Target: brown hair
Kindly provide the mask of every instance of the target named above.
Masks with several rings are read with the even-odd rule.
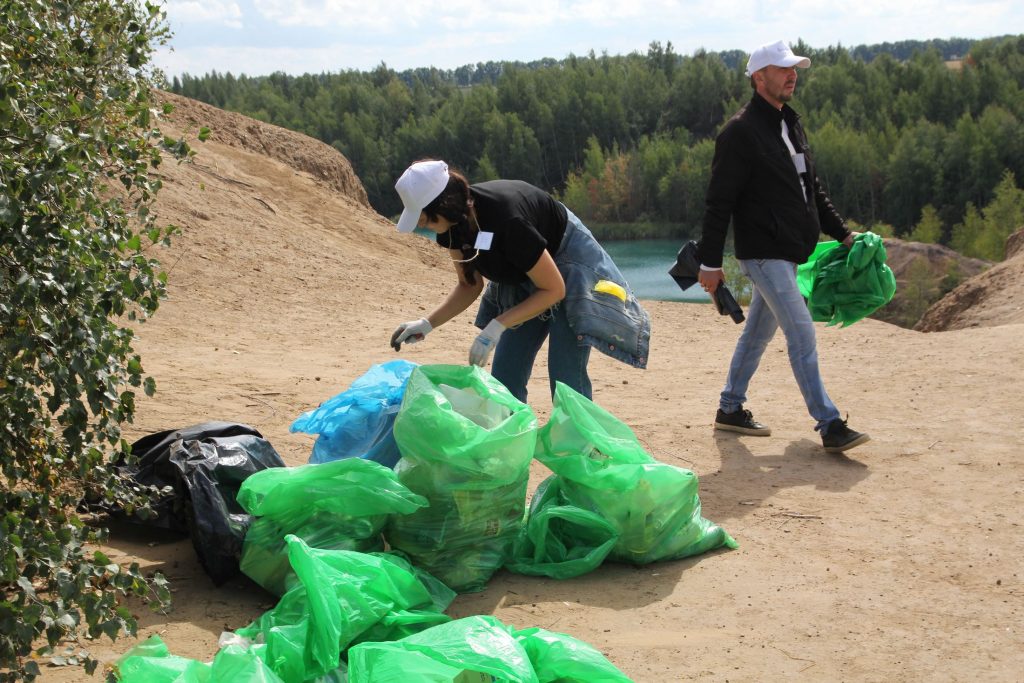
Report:
[[[422,209],[431,220],[435,220],[440,216],[456,224],[468,223],[471,216],[475,218],[472,209],[472,203],[468,181],[461,173],[449,167],[449,179],[446,186],[439,195]]]
[[[423,211],[430,220],[435,220],[440,216],[454,223],[452,230],[464,237],[464,244],[457,244],[453,234],[450,248],[461,250],[468,262],[462,263],[463,272],[470,283],[475,283],[475,263],[468,261],[474,254],[473,244],[479,231],[479,224],[473,203],[468,180],[459,172],[449,167],[449,179],[446,186],[437,197],[424,207]]]

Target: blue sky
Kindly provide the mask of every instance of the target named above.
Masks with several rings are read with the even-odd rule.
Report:
[[[164,0],[163,4],[174,36],[168,46],[159,50],[154,61],[169,77],[183,73],[202,75],[212,70],[257,76],[279,71],[291,74],[369,70],[383,62],[395,70],[432,66],[448,69],[484,61],[561,59],[571,54],[645,52],[650,42],[672,43],[677,53],[688,55],[701,48],[711,51],[738,49],[748,52],[758,45],[781,39],[791,43],[800,38],[814,47],[959,37],[979,38],[1024,32],[1024,2],[1017,0],[794,0],[785,3],[760,0],[565,0],[561,1],[513,0]]]

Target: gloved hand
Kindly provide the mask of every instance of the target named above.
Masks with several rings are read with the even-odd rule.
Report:
[[[505,330],[505,326],[496,319],[492,319],[477,337],[471,347],[469,354],[469,364],[480,366],[485,366],[491,353],[496,346],[500,337]]]
[[[426,336],[433,329],[427,318],[422,318],[418,320],[402,323],[394,332],[391,338],[390,344],[395,351],[399,351],[402,343],[412,344],[423,340]]]

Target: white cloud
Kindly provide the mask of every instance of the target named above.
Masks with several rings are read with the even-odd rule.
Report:
[[[169,0],[164,8],[172,24],[186,24],[190,23],[207,24],[212,23],[235,28],[242,28],[242,12],[237,2],[232,2],[221,0],[205,0],[201,2],[194,0]]]
[[[156,62],[168,73],[205,73],[212,70],[259,75],[278,70],[293,74],[351,69],[368,70],[383,62],[398,70],[432,66],[450,68],[483,61],[561,59],[570,54],[643,52],[651,42],[672,43],[677,53],[688,54],[701,47],[712,51],[738,49],[747,51],[765,42],[802,39],[813,47],[850,46],[891,41],[957,37],[980,38],[1021,30],[1024,25],[1024,3],[1016,0],[864,0],[853,2],[734,0],[392,0],[208,0],[169,0],[167,7],[178,52],[161,51]],[[241,26],[244,20],[245,31],[220,32],[203,30],[211,26]]]

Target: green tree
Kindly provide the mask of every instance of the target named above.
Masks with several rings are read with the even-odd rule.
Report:
[[[901,288],[902,312],[901,325],[909,328],[916,324],[928,309],[940,296],[939,284],[927,260],[922,257],[917,257],[908,265],[905,277],[905,282]]]
[[[1005,243],[1010,234],[1024,226],[1024,191],[1017,187],[1015,176],[1012,172],[1006,170],[1002,179],[995,189],[995,195],[992,201],[983,209],[984,225],[974,244],[974,252],[982,258],[994,261],[1002,261],[1005,257]]]
[[[922,210],[921,219],[910,233],[908,239],[919,242],[938,244],[942,236],[943,228],[941,221],[936,210],[931,204],[926,204]]]
[[[1005,243],[1008,236],[1016,230],[1024,227],[1024,190],[1018,188],[1014,174],[1007,170],[996,188],[992,201],[979,212],[972,203],[968,203],[963,223],[959,224],[954,227],[951,247],[963,254],[993,261],[999,261],[1005,259]]]
[[[70,4],[39,0],[0,0],[0,247],[0,462],[5,484],[0,494],[0,681],[33,680],[40,672],[32,653],[45,656],[61,641],[135,633],[136,619],[119,601],[124,595],[148,596],[163,604],[170,598],[163,577],[145,578],[137,564],[120,566],[87,545],[104,540],[106,530],[86,526],[74,510],[82,495],[137,512],[147,512],[146,502],[118,477],[110,461],[128,452],[120,427],[134,417],[136,387],[155,390],[132,346],[133,332],[120,322],[145,318],[156,310],[167,278],[147,252],[167,240],[173,229],[157,227],[151,207],[161,183],[148,172],[161,162],[160,144],[181,158],[190,152],[184,141],[164,140],[151,117],[150,77],[145,70],[155,42],[167,36],[163,14],[157,6],[126,0],[81,0]],[[67,662],[80,663],[91,673],[98,663],[85,652],[78,651]]]
[[[948,145],[949,132],[940,125],[921,120],[901,135],[889,160],[888,181],[884,191],[888,209],[882,217],[895,225],[899,235],[910,230],[924,205],[940,194],[943,187],[943,158]]]
[[[966,207],[963,222],[957,224],[953,227],[950,247],[961,254],[972,256],[977,256],[974,244],[984,229],[984,219],[973,203],[969,202]]]

